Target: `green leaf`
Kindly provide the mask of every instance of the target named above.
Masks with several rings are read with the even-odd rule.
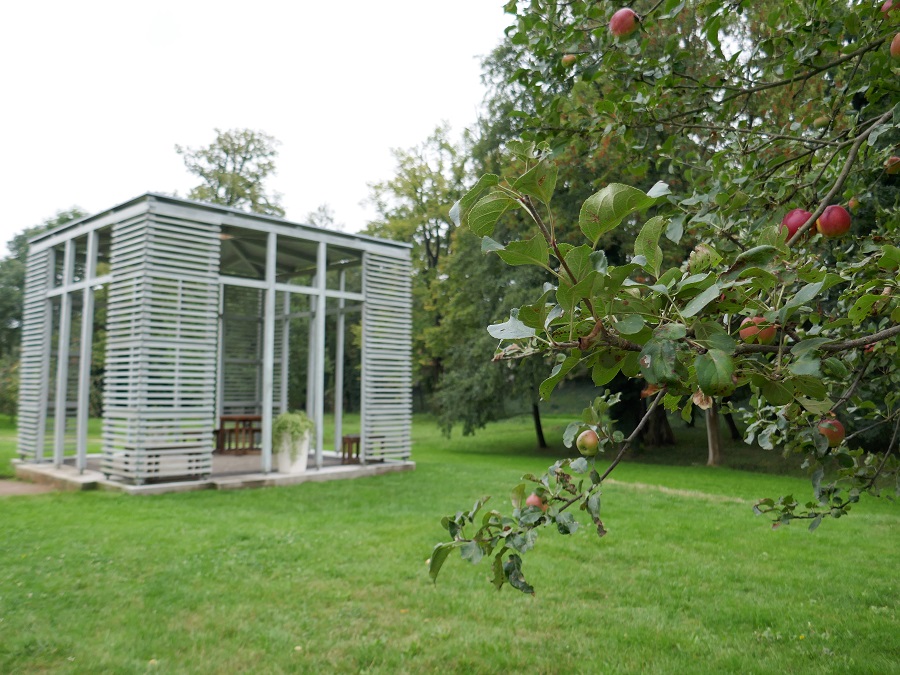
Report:
[[[733,380],[734,368],[733,358],[727,353],[716,349],[711,349],[707,353],[697,356],[695,360],[695,366],[699,388],[709,396],[726,396],[736,388]]]
[[[830,399],[826,398],[820,401],[801,396],[797,396],[796,399],[802,407],[811,413],[818,415],[824,415],[831,411],[834,404]]]
[[[722,256],[715,251],[709,244],[698,244],[691,253],[688,261],[689,271],[693,274],[699,273],[718,264],[722,260]]]
[[[484,197],[473,207],[468,215],[467,222],[472,232],[478,236],[487,236],[491,235],[499,218],[509,209],[517,206],[517,202],[509,197],[505,192],[493,192]]]
[[[818,400],[824,400],[827,395],[828,391],[820,376],[803,375],[799,375],[791,378],[790,383],[793,387],[795,394],[803,394],[810,398]]]
[[[789,312],[806,304],[813,300],[821,290],[823,286],[823,282],[816,282],[807,284],[791,298],[790,298],[781,309],[786,319]]]
[[[781,382],[765,379],[760,386],[761,393],[768,403],[772,405],[779,406],[789,404],[793,399],[793,388],[789,382]]]
[[[855,325],[858,325],[870,315],[873,305],[880,300],[885,299],[879,294],[866,294],[856,300],[853,306],[849,311],[847,315]]]
[[[641,331],[645,327],[645,322],[642,316],[635,314],[630,314],[621,319],[617,319],[614,327],[620,334],[627,335],[632,335]]]
[[[513,266],[531,264],[546,267],[549,261],[549,251],[546,240],[539,234],[528,240],[510,242],[505,249],[497,251],[497,254],[508,264]]]
[[[499,176],[492,174],[484,174],[478,180],[474,186],[459,200],[451,207],[449,214],[451,219],[456,226],[463,224],[467,224],[469,212],[478,200],[479,197],[484,190],[499,184]]]
[[[654,331],[654,338],[661,340],[669,340],[676,341],[684,338],[687,334],[687,329],[683,324],[675,322],[670,322],[659,325]]]
[[[583,474],[588,472],[590,467],[586,458],[584,457],[578,457],[570,463],[569,467],[573,473],[579,474]]]
[[[720,286],[716,282],[696,296],[682,309],[681,314],[684,318],[689,318],[694,316],[700,312],[704,307],[717,298],[721,292]]]
[[[634,250],[636,255],[642,255],[646,258],[647,264],[643,268],[652,273],[655,277],[659,277],[659,270],[662,260],[662,251],[658,244],[659,239],[665,227],[666,221],[663,217],[657,216],[646,222],[639,233],[636,241]]]
[[[839,359],[835,357],[830,357],[826,359],[825,364],[831,375],[840,379],[844,379],[848,376],[849,372],[844,363]]]
[[[750,249],[742,253],[736,257],[734,262],[722,276],[723,279],[731,281],[737,279],[744,270],[749,267],[760,267],[767,264],[777,255],[777,251],[776,247],[769,245],[761,245]]]
[[[571,513],[567,512],[562,512],[556,519],[557,529],[560,534],[565,535],[574,533],[578,529],[579,524]]]
[[[666,384],[677,380],[675,368],[676,354],[676,346],[672,341],[653,338],[646,343],[638,358],[641,371],[648,382],[652,384]]]
[[[505,248],[503,245],[488,236],[482,237],[481,249],[481,253],[486,254],[492,252],[501,251]]]
[[[483,558],[483,551],[479,545],[474,541],[470,541],[463,544],[461,548],[461,556],[464,560],[468,560],[473,564],[477,564]]]
[[[574,310],[575,305],[583,298],[589,298],[592,290],[596,273],[592,269],[590,274],[573,287],[566,282],[561,282],[556,294],[557,301],[564,310],[571,314]]]
[[[575,351],[579,356],[573,355],[568,356],[562,363],[556,365],[552,370],[550,376],[541,383],[539,390],[542,400],[548,400],[554,388],[580,361],[580,352]]]
[[[453,549],[462,546],[464,542],[458,541],[452,542],[440,543],[435,546],[431,555],[429,566],[429,575],[435,584],[441,568]]]
[[[652,197],[633,187],[620,184],[611,184],[606,186],[586,200],[581,209],[579,217],[579,227],[593,247],[601,235],[612,230],[620,224],[625,217],[637,211],[643,210],[653,205],[657,201],[657,197]]]
[[[656,199],[672,194],[671,190],[668,184],[662,181],[657,181],[647,193],[647,196],[651,198]]]
[[[521,558],[517,555],[513,554],[509,558],[507,562],[503,564],[503,574],[510,585],[514,588],[528,594],[534,595],[534,590],[532,586],[527,583],[521,570],[522,564]]]
[[[518,317],[519,313],[519,309],[512,309],[510,312],[510,317],[508,321],[501,324],[496,324],[490,325],[487,329],[490,335],[496,339],[503,339],[510,340],[526,338],[535,336],[535,329],[525,325]]]
[[[542,160],[516,180],[512,187],[522,193],[536,198],[545,204],[549,204],[555,189],[557,180],[558,170],[556,165],[547,160]]]
[[[788,366],[788,370],[795,375],[807,375],[817,377],[821,377],[821,360],[812,356],[806,356],[794,361]]]
[[[569,269],[575,277],[575,282],[580,281],[591,272],[595,271],[592,259],[593,251],[591,247],[587,245],[583,245],[578,247],[574,247],[565,254],[564,259]]]
[[[605,252],[601,250],[591,253],[590,258],[589,258],[594,270],[600,274],[605,275],[608,273],[608,263]]]
[[[832,342],[832,340],[827,338],[810,338],[794,344],[790,351],[793,356],[799,359],[809,352],[817,350],[822,345]]]
[[[733,354],[737,343],[725,330],[721,325],[712,321],[698,322],[694,326],[694,334],[695,340],[708,349],[713,348],[723,351],[729,354]]]

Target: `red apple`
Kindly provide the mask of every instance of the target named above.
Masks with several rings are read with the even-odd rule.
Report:
[[[818,427],[818,431],[828,439],[829,447],[835,447],[841,444],[845,436],[845,429],[841,422],[834,418],[826,418],[819,423]]]
[[[890,53],[893,58],[900,58],[900,32],[893,37],[890,47]]]
[[[810,212],[800,208],[795,208],[787,213],[784,217],[781,224],[783,229],[786,229],[788,234],[788,239],[794,236],[798,230],[812,215]]]
[[[886,0],[881,7],[881,11],[884,19],[889,18],[889,13],[893,10],[898,6],[894,4],[893,0]]]
[[[770,344],[774,341],[776,334],[776,327],[762,317],[757,316],[755,317],[747,317],[741,323],[741,328],[739,332],[741,339],[748,343],[766,344]],[[767,324],[761,328],[760,324]]]
[[[841,206],[837,205],[831,205],[826,207],[823,213],[817,220],[817,231],[826,237],[832,238],[841,236],[849,230],[851,225],[851,218],[849,212]]]
[[[848,203],[848,207],[851,212],[855,212],[859,208],[860,204],[858,198],[854,196],[850,199]]]
[[[539,508],[543,511],[547,510],[548,506],[536,493],[532,493],[527,497],[525,502],[527,506]]]
[[[588,429],[579,435],[576,442],[576,447],[583,456],[592,457],[598,453],[599,445],[599,438],[596,432],[592,429]]]
[[[887,161],[885,167],[886,173],[890,175],[895,175],[900,173],[900,157],[892,156]]]
[[[564,67],[568,68],[575,64],[576,56],[572,54],[566,54],[561,58],[561,62]]]
[[[638,25],[638,21],[637,14],[631,9],[626,7],[615,12],[611,18],[609,24],[610,31],[617,37],[623,37],[629,35],[637,29]]]

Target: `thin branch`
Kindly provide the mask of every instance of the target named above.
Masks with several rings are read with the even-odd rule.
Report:
[[[872,360],[871,354],[864,362],[862,366],[859,370],[854,380],[842,396],[832,407],[831,411],[836,411],[848,401],[860,383]]]
[[[814,212],[786,244],[791,247],[797,240],[801,238],[823,212],[833,198],[842,188],[849,174],[861,147],[873,130],[885,122],[893,116],[893,110],[889,110],[878,118],[863,132],[855,139],[842,169],[836,181],[826,196],[822,199]]]

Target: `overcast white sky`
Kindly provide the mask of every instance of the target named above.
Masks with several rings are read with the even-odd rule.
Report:
[[[267,186],[281,193],[288,219],[300,220],[326,202],[349,232],[362,228],[372,212],[359,204],[369,195],[367,184],[393,176],[391,148],[420,144],[442,119],[450,122],[455,133],[474,123],[483,96],[479,60],[499,42],[507,22],[500,0],[355,0],[308,2],[277,0],[113,0],[4,1],[0,16],[0,125],[6,134],[0,165],[0,257],[7,255],[6,241],[22,230],[75,205],[93,214],[148,191],[186,194],[198,181],[186,171],[174,144],[197,147],[214,141],[214,128],[253,128],[281,140],[277,174]]]

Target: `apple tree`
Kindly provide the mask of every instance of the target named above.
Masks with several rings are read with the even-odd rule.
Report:
[[[628,438],[612,423],[618,396],[603,392],[567,427],[563,441],[570,448],[588,429],[597,435],[540,475],[527,475],[511,492],[511,510],[487,510],[486,498],[441,520],[451,539],[434,547],[429,568],[433,579],[455,548],[470,562],[491,558],[494,584],[534,592],[523,573],[523,558],[546,526],[566,535],[580,527],[579,511],[602,537],[601,489],[657,406],[688,418],[694,408],[709,409],[734,393],[746,393],[747,441],[799,457],[811,475],[812,496],[764,498],[753,508],[776,526],[806,519],[812,531],[825,519],[845,516],[865,492],[877,494],[898,483],[900,426],[900,182],[893,169],[900,137],[899,62],[889,47],[900,29],[900,12],[892,4],[726,3],[719,0],[661,0],[631,7],[634,17],[609,2],[511,2],[505,6],[514,19],[506,38],[520,56],[514,86],[529,95],[522,140],[505,144],[520,172],[485,174],[450,211],[454,221],[481,238],[481,250],[511,265],[540,269],[548,281],[538,296],[510,310],[508,320],[490,327],[499,359],[550,358],[554,364],[539,388],[544,399],[574,367],[588,367],[599,392],[619,373],[642,382],[653,397],[646,414]],[[597,185],[572,224],[558,223],[550,207],[560,176],[554,152],[573,136],[597,151],[610,139],[630,149],[635,166],[652,164],[669,177],[644,190],[620,183]],[[612,263],[598,242],[618,228],[634,228],[633,248],[626,262]],[[530,226],[497,238],[498,222],[512,212],[526,215]],[[560,240],[561,228],[578,229],[580,240]],[[672,253],[687,243],[691,254],[672,264]]]

